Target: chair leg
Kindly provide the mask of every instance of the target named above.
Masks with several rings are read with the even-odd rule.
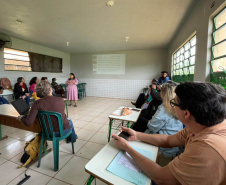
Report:
[[[72,134],[70,135],[72,147],[72,152],[74,155],[74,148],[73,135]]]
[[[43,146],[44,140],[43,136],[44,138],[43,134],[42,136],[39,150],[38,166],[36,167],[40,167],[42,155]]]
[[[53,138],[53,148],[54,162],[54,171],[58,171],[59,167],[59,140],[55,138],[54,140]]]

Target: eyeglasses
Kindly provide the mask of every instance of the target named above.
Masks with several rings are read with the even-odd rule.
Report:
[[[170,99],[170,104],[173,108],[175,106],[180,107],[180,105],[176,103],[175,102],[175,98],[171,100]]]

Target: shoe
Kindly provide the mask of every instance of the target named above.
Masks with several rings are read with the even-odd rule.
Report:
[[[69,137],[67,138],[66,139],[66,143],[71,143],[71,138]],[[75,138],[73,142],[74,144],[76,142],[77,138]]]
[[[75,105],[72,106],[77,107],[76,103]]]
[[[136,107],[136,103],[132,102],[130,103]]]
[[[71,106],[71,104],[68,104],[68,106]]]

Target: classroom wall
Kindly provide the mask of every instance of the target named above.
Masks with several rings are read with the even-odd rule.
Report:
[[[48,77],[49,81],[51,81],[51,78],[56,77],[59,83],[63,82],[64,83],[68,77],[70,72],[70,55],[71,54],[60,51],[46,47],[22,40],[17,38],[11,37],[12,41],[12,45],[11,48],[26,51],[52,56],[59,57],[63,59],[63,73],[57,73],[37,72],[31,72],[11,71],[4,71],[4,64],[3,51],[0,51],[0,78],[5,77],[9,78],[11,81],[12,85],[14,85],[16,81],[17,77],[23,76],[25,79],[27,84],[28,84],[31,78],[35,76],[36,76],[40,79],[43,75],[44,76]]]
[[[199,81],[206,82],[210,81],[210,71],[211,49],[211,45],[212,21],[212,17],[218,13],[220,9],[226,6],[226,0],[200,0],[189,14],[189,15],[177,33],[176,33],[169,46],[168,53],[168,70],[171,71],[172,54],[196,31],[197,40],[196,49],[196,61],[195,68],[194,81]],[[211,3],[215,2],[214,8],[211,8]]]
[[[87,82],[87,95],[89,96],[108,97],[113,98],[132,99],[136,99],[137,97],[144,87],[150,85],[152,79],[161,76],[161,71],[166,69],[167,61],[167,49],[150,49],[148,50],[142,50],[120,51],[114,52],[94,53],[72,54],[71,57],[71,72],[75,73],[78,78],[80,82]],[[96,54],[126,54],[125,75],[101,75],[93,74],[92,56]]]

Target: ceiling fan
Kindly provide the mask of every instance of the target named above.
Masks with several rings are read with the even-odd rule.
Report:
[[[7,35],[2,33],[0,33],[0,50],[2,50],[4,48],[10,48],[12,46],[12,42],[11,38]]]

